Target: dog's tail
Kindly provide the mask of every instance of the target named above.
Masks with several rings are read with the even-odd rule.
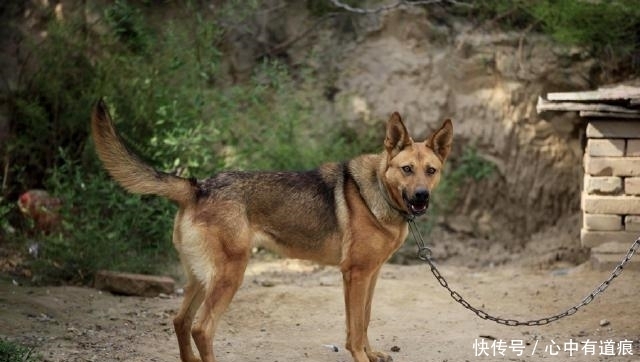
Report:
[[[128,150],[117,133],[104,102],[100,100],[95,106],[92,113],[92,134],[98,155],[109,174],[122,186],[130,192],[140,194],[153,194],[162,196],[181,204],[185,203],[195,197],[195,186],[194,181],[156,170],[142,161],[137,155]]]

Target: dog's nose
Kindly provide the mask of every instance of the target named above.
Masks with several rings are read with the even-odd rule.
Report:
[[[430,200],[429,199],[429,191],[426,189],[417,189],[414,195],[414,199],[417,201],[422,201],[422,202]]]

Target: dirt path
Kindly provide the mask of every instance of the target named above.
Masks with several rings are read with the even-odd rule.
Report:
[[[423,266],[386,265],[383,270],[376,294],[370,335],[376,347],[391,354],[395,361],[567,361],[571,347],[578,348],[571,361],[638,361],[640,353],[640,282],[640,272],[627,271],[599,298],[574,316],[544,327],[504,327],[480,319],[451,300],[448,294]],[[0,336],[36,346],[46,361],[178,361],[178,352],[173,333],[171,319],[182,297],[144,298],[116,296],[88,288],[66,287],[41,288],[16,286],[5,280],[0,283]],[[253,261],[243,286],[222,322],[215,340],[219,362],[237,361],[352,361],[344,347],[344,319],[341,278],[337,270],[296,261]],[[510,266],[477,270],[443,266],[443,273],[465,298],[500,316],[529,319],[553,314],[577,302],[609,274],[582,266],[561,270],[535,270]],[[631,356],[605,356],[611,346],[616,354],[626,339],[632,341]],[[518,343],[524,346],[523,356],[518,356]],[[482,335],[489,349],[483,349]],[[594,348],[594,355],[588,355],[590,346]]]

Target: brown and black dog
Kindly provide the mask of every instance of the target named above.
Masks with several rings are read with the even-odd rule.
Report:
[[[346,346],[356,362],[392,361],[388,355],[373,350],[367,335],[374,289],[381,267],[402,244],[408,233],[408,218],[424,214],[429,206],[430,194],[439,182],[444,163],[451,149],[452,125],[449,119],[424,142],[415,142],[409,135],[398,113],[394,113],[387,122],[384,149],[380,154],[362,155],[343,163],[327,163],[312,171],[300,172],[223,172],[204,180],[187,179],[153,169],[127,150],[117,134],[105,105],[101,101],[95,106],[92,116],[92,132],[98,155],[113,178],[131,193],[161,195],[179,204],[173,231],[173,241],[188,277],[184,300],[174,322],[182,362],[215,362],[212,341],[218,321],[241,284],[254,244],[263,245],[286,257],[308,259],[319,263],[337,265],[343,274],[347,332]],[[192,337],[199,352],[199,358],[195,356],[191,346]]]

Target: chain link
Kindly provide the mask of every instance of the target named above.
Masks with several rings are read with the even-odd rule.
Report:
[[[473,312],[482,319],[491,321],[508,326],[538,326],[545,325],[574,314],[579,310],[593,301],[601,293],[605,291],[614,279],[620,275],[626,265],[640,247],[640,237],[633,243],[622,260],[614,269],[608,278],[597,287],[578,304],[565,310],[565,311],[549,317],[525,321],[495,317],[484,311],[473,306],[468,302],[457,292],[453,290],[437,268],[431,257],[432,253],[430,248],[426,246],[424,240],[413,219],[409,219],[409,228],[418,247],[418,258],[428,264],[432,273],[441,286],[446,289],[454,300],[465,308]]]

